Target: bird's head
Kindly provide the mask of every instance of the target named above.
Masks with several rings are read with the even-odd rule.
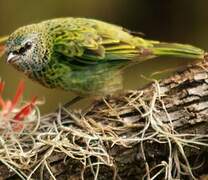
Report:
[[[33,24],[33,25],[26,26],[18,29],[13,33],[10,35],[6,45],[7,63],[11,64],[16,68],[21,71],[26,72],[38,71],[42,69],[47,63],[48,65],[49,55],[49,42],[48,35],[44,32],[45,29],[37,24]]]

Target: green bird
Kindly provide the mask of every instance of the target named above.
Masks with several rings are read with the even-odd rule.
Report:
[[[152,58],[160,56],[168,56],[185,58],[200,59],[204,58],[205,52],[199,48],[189,45],[174,43],[168,43],[144,39],[138,36],[122,27],[101,21],[87,18],[75,18],[69,17],[67,18],[60,18],[48,20],[38,23],[21,27],[10,35],[6,42],[6,46],[7,62],[12,65],[18,70],[22,72],[32,79],[49,88],[60,88],[66,91],[72,91],[77,93],[82,96],[89,95],[98,95],[102,96],[116,92],[122,88],[122,71],[127,67]]]

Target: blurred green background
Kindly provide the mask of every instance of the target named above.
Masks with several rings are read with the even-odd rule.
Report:
[[[186,43],[192,44],[200,47],[204,49],[208,49],[208,13],[207,9],[208,5],[208,1],[202,0],[198,1],[194,0],[155,0],[98,0],[37,0],[33,1],[23,0],[0,0],[0,35],[9,34],[17,28],[24,25],[41,21],[47,19],[58,17],[74,16],[77,17],[86,17],[95,18],[117,24],[134,31],[144,32],[146,38],[159,40],[162,41],[168,41]],[[4,60],[0,60],[0,77],[6,81],[6,89],[5,96],[7,97],[12,96],[17,85],[20,79],[25,79],[27,87],[25,94],[25,98],[28,98],[32,95],[36,95],[40,98],[45,98],[47,103],[42,106],[42,112],[50,111],[55,109],[59,103],[64,103],[76,95],[69,92],[64,92],[60,90],[53,90],[47,89],[28,79],[8,65],[6,65]],[[141,87],[148,81],[141,77],[142,74],[147,77],[154,72],[176,67],[189,63],[190,61],[179,59],[170,59],[164,58],[162,59],[152,60],[128,69],[125,73],[125,85],[127,89],[131,89]],[[156,77],[157,78],[163,77],[161,75]]]

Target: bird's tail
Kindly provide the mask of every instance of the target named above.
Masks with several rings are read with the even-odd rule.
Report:
[[[185,44],[173,43],[165,43],[153,42],[152,45],[153,43],[152,51],[153,55],[158,56],[170,56],[183,58],[200,59],[204,59],[205,53],[206,55],[205,51],[199,48],[189,45]]]

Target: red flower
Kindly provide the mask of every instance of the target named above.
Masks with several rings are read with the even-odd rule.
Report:
[[[29,102],[21,107],[17,107],[18,103],[19,103],[24,91],[25,87],[25,85],[23,81],[20,81],[14,97],[13,100],[9,100],[5,101],[2,96],[3,91],[5,86],[5,83],[4,82],[0,82],[0,106],[1,110],[0,113],[3,117],[7,117],[8,116],[15,121],[23,121],[26,117],[30,115],[30,114],[34,108],[36,101],[36,97],[33,97],[30,102]],[[20,130],[22,129],[22,125],[18,124],[18,128],[14,126],[13,127],[14,130]],[[18,129],[20,128],[21,126],[21,129]],[[12,118],[11,116],[12,114]]]
[[[36,97],[33,97],[29,104],[24,107],[15,115],[14,119],[17,120],[22,120],[31,113],[32,109],[33,110],[36,99]]]

